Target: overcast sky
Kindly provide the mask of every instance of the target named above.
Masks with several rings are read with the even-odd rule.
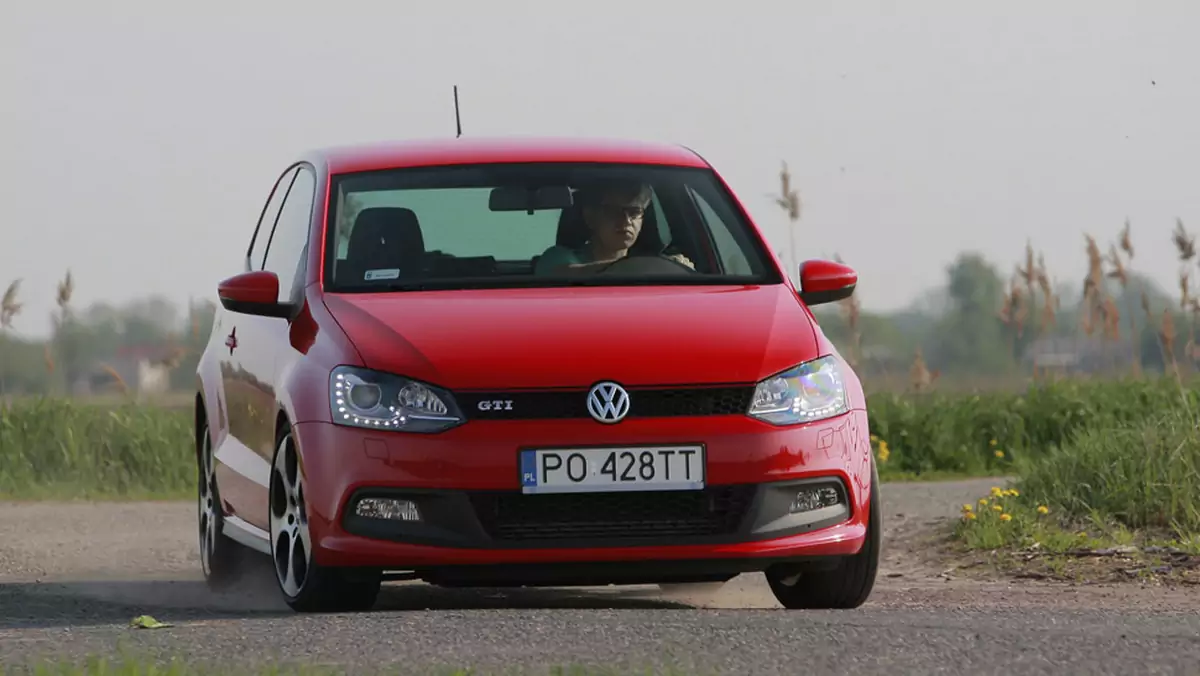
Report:
[[[893,309],[943,281],[945,265],[963,248],[977,248],[1009,271],[1030,238],[1057,277],[1075,282],[1084,274],[1084,231],[1108,240],[1131,218],[1139,267],[1175,290],[1170,232],[1176,217],[1200,233],[1200,4],[1189,0],[1008,2],[948,0],[682,3],[653,0],[634,2],[339,1],[73,2],[13,2],[0,8],[3,238],[0,242],[0,286],[20,276],[27,307],[16,328],[29,336],[47,332],[56,282],[69,266],[76,276],[79,304],[161,292],[182,303],[191,296],[213,298],[217,280],[235,272],[270,183],[292,156],[307,147],[380,139],[454,135],[451,85],[459,84],[466,135],[583,134],[681,142],[699,151],[725,174],[778,249],[786,247],[786,219],[771,200],[782,160],[789,162],[806,206],[797,239],[800,259],[838,254],[860,271],[859,295],[868,309]]]

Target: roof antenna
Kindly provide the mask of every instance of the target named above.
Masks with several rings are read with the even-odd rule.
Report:
[[[462,137],[462,127],[459,109],[458,92],[457,84],[453,87],[454,95],[455,114],[457,131],[456,138]]]

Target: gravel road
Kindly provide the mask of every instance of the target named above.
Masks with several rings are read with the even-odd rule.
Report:
[[[556,665],[594,665],[635,670],[677,668],[682,673],[861,673],[1094,673],[1200,673],[1200,592],[1133,585],[1067,585],[1036,582],[982,582],[957,578],[929,560],[926,538],[939,520],[954,518],[957,506],[984,494],[995,480],[884,485],[885,553],[875,594],[864,608],[847,612],[786,612],[776,604],[760,575],[742,576],[724,585],[530,590],[446,590],[410,583],[387,585],[374,612],[357,615],[298,616],[279,602],[266,558],[232,594],[214,595],[205,589],[199,577],[191,503],[82,504],[0,503],[0,665],[15,666],[49,655],[115,654],[120,644],[136,652],[239,665],[279,659],[423,674],[432,666],[475,667],[476,673],[524,667],[539,674]],[[126,624],[141,613],[175,625],[161,630],[133,630]]]

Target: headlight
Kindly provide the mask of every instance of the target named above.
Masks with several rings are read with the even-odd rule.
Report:
[[[748,415],[778,425],[791,425],[829,418],[845,413],[849,409],[845,391],[844,380],[836,359],[832,356],[827,356],[803,364],[766,379],[757,385]]]
[[[439,388],[398,376],[350,366],[339,366],[332,371],[330,381],[330,403],[333,422],[341,425],[422,433],[439,432],[461,424],[465,420],[450,394]]]

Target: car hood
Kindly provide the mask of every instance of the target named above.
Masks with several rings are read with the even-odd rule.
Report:
[[[785,284],[768,286],[594,287],[429,291],[359,294],[327,294],[324,302],[357,349],[368,368],[399,374],[454,390],[496,390],[530,388],[583,388],[602,380],[613,380],[628,386],[754,382],[817,356],[817,337],[808,312]]]

